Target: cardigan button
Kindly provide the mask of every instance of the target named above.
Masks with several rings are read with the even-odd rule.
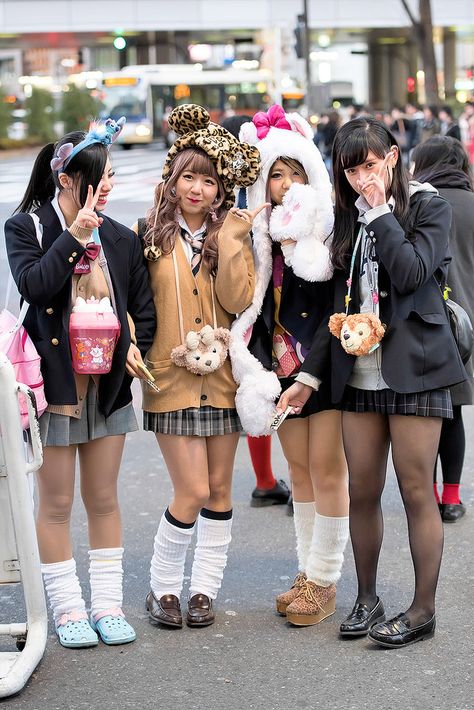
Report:
[[[51,343],[55,346],[59,345],[59,340],[56,338],[52,338]]]
[[[71,257],[73,256],[69,257],[68,261],[71,263],[75,262],[74,261],[73,257]]]
[[[71,256],[74,257],[78,256],[77,255],[77,252],[72,252]]]
[[[195,295],[198,295],[198,291],[195,287],[192,292],[194,296]]]
[[[54,311],[53,308],[50,307],[46,309],[46,314],[51,315],[55,312]]]
[[[309,314],[307,312],[303,312],[299,315],[303,318],[307,318]]]
[[[370,237],[373,237],[374,236],[374,232],[372,231],[370,231],[369,234]]]
[[[198,324],[202,323],[201,322],[201,318],[197,317],[195,319],[195,323]]]
[[[204,395],[201,395],[200,399],[203,401],[207,400],[207,395],[203,394]]]

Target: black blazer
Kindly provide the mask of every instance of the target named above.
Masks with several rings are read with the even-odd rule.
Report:
[[[452,334],[440,286],[444,287],[449,261],[448,241],[451,219],[451,208],[444,199],[432,193],[414,193],[410,201],[410,218],[405,232],[392,213],[382,215],[369,224],[368,233],[374,244],[379,260],[379,292],[380,318],[387,328],[382,344],[382,373],[385,381],[392,390],[402,393],[420,392],[446,387],[465,380],[466,373]],[[334,403],[341,401],[345,387],[353,368],[355,357],[345,353],[338,339],[330,335],[332,395]],[[343,312],[348,272],[337,270],[334,277],[334,312]],[[303,364],[309,373],[318,375],[324,353],[313,348]],[[359,292],[358,269],[353,276],[349,313],[357,313],[359,309]]]
[[[329,375],[329,354],[326,346],[328,339],[326,335],[328,319],[331,311],[333,299],[333,286],[332,281],[322,282],[309,282],[295,275],[292,268],[284,264],[279,320],[282,326],[298,340],[305,348],[310,349],[314,348],[314,352],[318,351],[321,328],[324,337],[323,354],[328,356],[321,359],[320,373],[315,373],[321,380]],[[272,278],[266,292],[261,312],[254,325],[248,349],[262,364],[268,370],[272,370],[272,358],[274,322],[274,293]],[[304,362],[301,371],[308,371]]]
[[[41,357],[41,368],[45,385],[45,392],[48,403],[56,405],[76,404],[77,399],[68,334],[69,307],[73,269],[85,250],[68,230],[63,231],[56,213],[49,200],[36,211],[43,229],[42,248],[38,242],[35,228],[30,214],[21,213],[8,220],[5,226],[6,247],[11,270],[21,296],[30,304],[24,324]],[[117,306],[117,316],[121,324],[121,333],[115,349],[111,372],[101,376],[99,387],[99,407],[106,417],[132,400],[130,387],[132,379],[125,371],[126,357],[131,340],[127,317],[127,310],[135,323],[138,348],[145,354],[152,342],[156,326],[156,316],[140,241],[132,231],[104,215],[104,220],[99,230],[102,245],[107,259]]]

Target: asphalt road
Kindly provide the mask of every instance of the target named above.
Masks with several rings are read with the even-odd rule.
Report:
[[[93,649],[72,651],[61,648],[51,626],[44,659],[20,695],[0,703],[9,710],[118,710],[136,708],[147,710],[302,710],[472,710],[474,703],[471,620],[474,576],[474,447],[472,441],[474,422],[472,408],[465,408],[467,451],[462,493],[469,512],[458,524],[445,526],[445,549],[437,603],[438,626],[435,638],[399,651],[380,649],[364,639],[343,641],[338,638],[337,627],[353,606],[356,584],[352,555],[349,547],[338,589],[336,613],[316,627],[292,628],[274,612],[274,595],[287,587],[296,571],[292,520],[282,507],[251,509],[248,502],[254,482],[245,438],[240,440],[235,469],[233,542],[218,604],[216,625],[202,629],[163,630],[150,625],[143,605],[149,581],[149,563],[157,524],[170,496],[170,483],[153,434],[138,432],[128,437],[121,475],[120,489],[125,539],[125,612],[137,631],[138,640],[129,646],[109,647],[102,644]],[[397,613],[410,605],[413,581],[404,514],[392,469],[384,492],[385,537],[379,571],[379,590],[388,614]],[[80,580],[87,580],[87,542],[85,518],[78,494],[72,523]],[[0,586],[0,624],[24,620],[20,585]],[[122,200],[111,203],[109,214],[129,224],[147,208],[144,199]],[[275,474],[286,478],[286,467],[276,438],[272,446]],[[138,156],[141,166],[159,164],[162,154],[155,152]],[[0,201],[0,220],[8,214],[9,205]],[[9,166],[2,160],[0,174]],[[86,600],[90,591],[84,583]]]

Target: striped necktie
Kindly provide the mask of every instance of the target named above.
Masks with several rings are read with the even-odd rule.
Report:
[[[202,252],[205,236],[206,238],[206,232],[200,234],[197,238],[193,238],[186,230],[185,228],[181,228],[181,235],[190,245],[192,249],[192,253],[191,266],[194,277],[198,273],[202,256]]]

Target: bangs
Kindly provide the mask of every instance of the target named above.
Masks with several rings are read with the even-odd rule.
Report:
[[[305,170],[301,163],[297,160],[293,158],[280,156],[277,160],[279,160],[296,172],[305,182],[307,184],[309,183],[309,179]]]
[[[390,145],[387,146],[386,142],[378,135],[373,131],[367,130],[368,126],[355,129],[348,137],[341,149],[340,157],[341,165],[344,170],[352,168],[365,162],[368,154],[371,151],[378,157],[383,159]]]
[[[192,172],[202,174],[211,177],[219,182],[219,178],[215,166],[207,154],[203,150],[196,148],[183,149],[178,155],[173,162],[175,168],[173,172],[177,171],[180,174],[183,170],[188,170]]]

